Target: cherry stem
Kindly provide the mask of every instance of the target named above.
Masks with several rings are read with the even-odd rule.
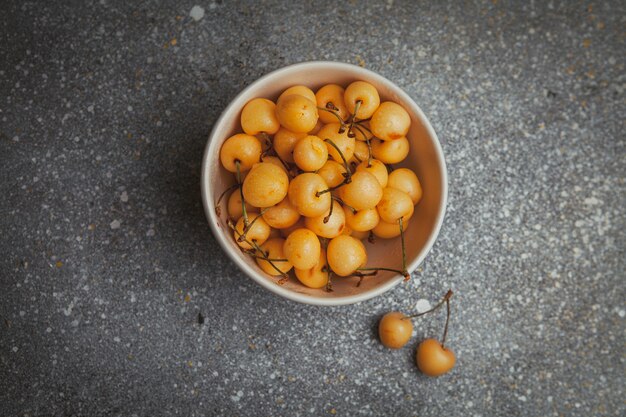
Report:
[[[265,149],[262,155],[262,156],[266,154],[273,148],[273,144],[271,139],[269,135],[265,132],[260,132],[259,135],[265,140],[267,147],[267,149]]]
[[[261,254],[261,258],[269,263],[283,278],[279,282],[279,284],[285,283],[283,282],[288,279],[288,275],[284,272],[280,270],[254,240],[244,239],[244,242],[248,244],[257,250],[257,252]],[[240,238],[241,234],[233,224],[232,221],[228,220],[227,224]]]
[[[333,195],[331,195],[331,199],[338,201],[341,204],[349,209],[353,214],[357,212],[357,210],[351,206],[345,203],[340,197]]]
[[[357,100],[355,104],[355,108],[354,113],[351,117],[350,120],[350,125],[348,129],[348,136],[350,136],[350,134],[355,135],[352,131],[358,112],[359,109],[362,103],[362,100]]]
[[[357,282],[356,287],[360,287],[361,284],[364,278],[377,275],[378,271],[363,273],[356,271],[353,275],[357,277],[359,277],[359,281]]]
[[[357,271],[352,275],[359,277],[363,277],[374,276],[378,274],[378,272],[377,270],[375,271],[363,273]]]
[[[345,170],[347,175],[345,177],[344,181],[341,185],[350,183],[351,181],[351,173],[348,162],[347,161],[343,153],[339,147],[331,140],[331,139],[327,138],[323,140],[328,143],[336,149],[340,156],[343,162]]]
[[[219,206],[222,200],[227,193],[232,190],[240,186],[240,184],[233,184],[225,190],[222,193],[217,200],[217,201],[215,204],[216,207]]]
[[[356,271],[388,271],[397,273],[403,275],[406,279],[405,272],[404,272],[400,270],[391,268],[379,267],[371,267],[369,268],[357,268]]]
[[[332,200],[332,195],[331,197],[331,203],[328,215],[323,218],[323,222],[325,225],[329,221],[331,216],[332,216],[334,204]]]
[[[291,168],[276,152],[275,155],[271,155],[274,156],[280,161],[287,172],[288,175],[292,174],[291,173]],[[261,155],[261,160],[263,163],[263,157],[268,155]]]
[[[245,205],[245,201],[243,193],[243,189],[242,185],[241,176],[240,162],[237,158],[235,161],[236,169],[236,174],[237,182],[239,186],[239,189],[242,207],[242,213],[244,221],[244,227],[248,228],[248,220],[247,211]]]
[[[331,292],[333,291],[332,286],[332,276],[333,272],[330,266],[326,260],[326,262],[322,269],[323,272],[327,272],[328,276],[327,282],[326,285],[326,290],[327,292]],[[325,238],[321,240],[324,247],[325,252],[327,253],[329,240]]]
[[[320,110],[328,112],[334,115],[338,120],[343,129],[344,128],[346,127],[345,123],[341,118],[341,117],[335,110],[323,107],[317,106],[317,109]]]
[[[449,298],[446,298],[447,313],[445,325],[441,345],[444,350],[445,348],[445,343],[448,331],[448,327],[450,316],[451,311],[450,310],[450,303]]]
[[[363,130],[362,130],[360,125],[356,124],[353,127],[357,129],[363,136],[367,145],[368,149],[368,163],[367,168],[371,167],[372,155],[372,151],[371,144],[370,140]],[[361,162],[363,162],[358,158],[355,154],[355,158]]]
[[[399,223],[400,232],[402,249],[402,266],[403,274],[405,278],[405,281],[409,279],[410,279],[410,275],[407,270],[406,267],[406,252],[404,234],[403,219],[401,216],[398,221]]]
[[[371,119],[364,119],[357,122],[355,123],[359,125],[359,127],[365,129],[371,133],[372,133],[371,129],[364,125],[363,123],[364,123],[370,120]]]
[[[266,260],[274,262],[288,262],[288,259],[276,258],[265,258],[262,256],[257,255],[255,254],[251,254],[251,256],[255,258],[260,259]]]
[[[329,292],[333,292],[332,283],[332,277],[333,271],[328,266],[328,280],[326,286],[326,291]]]
[[[246,238],[246,236],[248,232],[252,227],[257,220],[258,219],[262,217],[262,215],[271,207],[267,207],[260,212],[258,216],[253,219],[244,229],[242,235],[241,233],[237,241],[239,242],[243,242]]]
[[[444,303],[448,303],[449,305],[449,300],[453,294],[452,290],[449,290],[439,303],[430,309],[426,311],[412,315],[403,318],[403,320],[419,317],[430,313],[436,310],[441,307]]]

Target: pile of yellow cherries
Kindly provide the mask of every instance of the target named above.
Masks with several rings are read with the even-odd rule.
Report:
[[[284,283],[292,269],[300,282],[307,287],[332,289],[332,276],[371,276],[382,270],[392,271],[407,277],[404,232],[422,195],[420,181],[412,170],[405,168],[393,169],[392,165],[404,161],[409,151],[408,133],[411,122],[408,112],[399,104],[389,101],[381,102],[375,86],[363,81],[355,81],[345,88],[335,84],[325,85],[315,92],[305,86],[296,86],[286,89],[275,102],[264,98],[255,98],[244,106],[241,113],[242,132],[228,138],[221,147],[220,158],[223,167],[234,174],[236,183],[225,191],[216,204],[216,210],[220,211],[219,202],[230,191],[227,206],[228,224],[239,247],[255,258],[260,268],[270,276],[280,277],[278,284]],[[367,267],[367,252],[362,240],[388,239],[402,236],[402,268]]]

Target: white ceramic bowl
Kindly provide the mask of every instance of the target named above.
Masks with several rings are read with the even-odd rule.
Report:
[[[253,259],[240,251],[226,222],[226,197],[222,203],[221,217],[216,215],[215,202],[223,190],[234,183],[233,175],[221,167],[219,157],[220,149],[224,141],[233,134],[241,132],[240,119],[241,108],[251,99],[261,97],[275,100],[282,91],[290,86],[302,84],[315,90],[325,84],[333,83],[345,86],[356,80],[364,80],[374,85],[379,92],[382,101],[389,100],[399,103],[410,113],[412,122],[408,136],[411,146],[407,159],[398,165],[413,169],[420,180],[423,190],[422,200],[418,203],[405,235],[407,254],[407,269],[411,272],[417,268],[430,250],[439,232],[444,216],[447,197],[447,173],[442,149],[435,133],[428,120],[416,103],[399,87],[385,78],[369,70],[349,64],[333,62],[306,62],[285,67],[263,76],[239,93],[225,109],[213,127],[203,156],[201,184],[203,204],[209,224],[217,240],[228,255],[240,269],[256,282],[274,293],[291,300],[310,304],[331,306],[349,304],[366,300],[381,294],[395,286],[404,279],[396,273],[383,272],[374,277],[366,277],[357,288],[358,277],[334,278],[332,292],[304,287],[294,278],[283,285],[276,284],[277,279],[269,276],[260,270]],[[401,268],[401,244],[399,238],[386,240],[378,238],[374,244],[366,243],[368,254],[368,266]]]

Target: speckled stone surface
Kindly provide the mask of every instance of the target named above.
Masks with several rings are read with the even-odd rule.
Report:
[[[104,1],[96,2],[4,1],[0,14],[0,360],[0,416],[204,416],[215,415],[580,416],[625,415],[625,209],[625,11],[624,2],[400,2],[268,2]],[[369,302],[341,308],[312,307],[281,300],[243,276],[223,254],[207,227],[199,196],[200,157],[212,124],[239,90],[270,70],[305,60],[334,60],[362,64],[398,83],[422,107],[439,134],[449,167],[450,195],[447,216],[439,238],[421,271],[409,282]],[[398,352],[382,348],[375,335],[377,319],[388,310],[412,311],[420,300],[436,301],[449,287],[455,291],[449,342],[459,361],[451,374],[432,380],[417,373],[413,358],[418,339],[442,334],[443,314],[418,321],[413,342]]]

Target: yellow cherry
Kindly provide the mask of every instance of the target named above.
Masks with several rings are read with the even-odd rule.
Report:
[[[282,92],[277,101],[279,101],[283,98],[290,95],[299,95],[304,97],[311,101],[311,102],[316,103],[316,96],[314,92],[309,88],[303,85],[297,85],[288,88]]]
[[[291,203],[302,216],[313,217],[321,215],[325,213],[329,210],[331,202],[331,194],[328,192],[321,193],[329,188],[320,175],[313,173],[302,173],[294,178],[289,185],[288,192],[289,199]]]
[[[405,159],[409,152],[409,143],[406,137],[392,140],[384,141],[377,139],[371,140],[372,153],[375,158],[386,164],[394,164],[400,162]]]
[[[358,101],[361,101],[356,118],[361,119],[366,119],[371,117],[379,106],[380,102],[380,98],[378,92],[374,86],[369,83],[362,81],[355,81],[348,86],[345,90],[344,97],[344,101],[348,110],[353,115]]]
[[[245,134],[235,134],[227,139],[222,146],[220,150],[220,160],[225,169],[233,173],[237,171],[236,162],[239,162],[241,172],[251,169],[253,165],[259,162],[262,151],[262,147],[261,143],[256,137]]]
[[[373,135],[385,141],[397,139],[407,136],[411,122],[409,114],[403,107],[396,103],[388,101],[382,103],[374,113],[370,121],[370,127]]]
[[[332,188],[337,186],[344,181],[345,177],[342,175],[347,172],[343,164],[332,160],[328,160],[316,173],[321,176],[329,187]]]
[[[380,161],[375,159],[371,159],[371,163],[368,167],[368,162],[367,158],[357,166],[356,169],[357,172],[361,171],[368,172],[375,176],[378,181],[383,188],[387,186],[388,178],[388,173],[386,165]]]
[[[292,264],[287,261],[274,261],[274,259],[285,259],[285,256],[283,248],[285,239],[279,238],[273,238],[268,240],[261,245],[261,249],[270,260],[272,260],[272,264],[277,267],[275,268],[271,265],[269,261],[263,259],[260,256],[256,258],[256,262],[263,271],[268,274],[274,276],[280,275],[286,273],[292,269]]]
[[[409,341],[412,336],[413,329],[413,325],[410,319],[400,312],[391,312],[384,315],[379,324],[379,336],[381,341],[384,346],[394,349],[398,349],[404,346]]]
[[[277,132],[280,126],[275,110],[276,105],[272,101],[262,98],[257,98],[248,102],[244,107],[241,114],[241,125],[245,133],[251,135],[256,135],[262,132],[272,135]]]
[[[419,180],[415,173],[409,169],[405,168],[397,168],[389,174],[387,186],[393,188],[397,189],[406,193],[410,196],[413,203],[415,205],[422,199],[422,188]]]
[[[293,151],[296,144],[299,140],[307,136],[307,134],[303,133],[293,132],[281,127],[274,136],[273,141],[273,145],[274,149],[279,157],[284,161],[288,163],[294,163],[293,155]]]
[[[352,164],[357,165],[364,161],[367,162],[369,155],[369,150],[366,142],[356,141],[355,144],[355,148],[354,152],[353,157],[349,162]]]
[[[253,213],[247,213],[248,221],[248,229],[244,235],[245,228],[243,216],[238,220],[235,226],[235,230],[233,233],[235,240],[240,247],[244,249],[252,249],[253,247],[247,242],[254,242],[259,245],[261,245],[269,238],[270,232],[270,226],[264,221],[262,217],[259,217],[259,213],[251,212]],[[239,239],[243,234],[246,239],[240,242]]]
[[[293,151],[293,159],[297,166],[304,171],[315,171],[321,168],[326,162],[328,158],[328,151],[325,143],[318,136],[307,136],[297,142]]]
[[[416,362],[419,369],[426,375],[436,377],[444,374],[448,372],[454,367],[456,360],[454,353],[450,349],[443,347],[441,343],[434,339],[427,339],[419,344],[416,354]]]
[[[230,195],[228,200],[227,209],[229,217],[234,220],[238,219],[243,215],[243,210],[241,200],[241,195],[239,190],[235,189]],[[254,211],[254,207],[247,202],[246,203],[246,210],[248,213]]]
[[[300,95],[292,94],[280,98],[277,104],[276,110],[276,114],[281,125],[292,132],[301,132],[303,133],[311,131],[316,125],[318,120],[318,111],[315,102],[308,99]]]
[[[300,218],[300,215],[290,202],[288,197],[285,197],[282,201],[266,210],[263,215],[264,220],[272,227],[279,229],[282,229],[290,227],[296,224]]]
[[[319,131],[317,136],[323,140],[330,139],[340,150],[347,161],[351,159],[354,153],[355,147],[355,139],[348,136],[347,129],[343,129],[339,123],[328,123]],[[326,143],[329,156],[339,163],[343,163],[340,153],[330,143]]]
[[[405,223],[413,214],[414,210],[414,206],[412,201],[408,194],[394,188],[387,187],[383,189],[383,195],[376,208],[382,220],[389,223],[397,223],[398,219],[402,218]]]
[[[360,171],[362,172],[356,172],[352,175],[350,183],[342,186],[338,189],[338,193],[342,200],[348,205],[352,207],[357,211],[374,208],[382,198],[383,190],[377,178],[372,173]]]
[[[333,200],[332,203],[332,214],[329,210],[320,216],[312,217],[305,217],[305,226],[319,236],[326,238],[333,238],[341,234],[345,226],[346,221],[343,209],[339,203]]]
[[[295,275],[302,284],[310,288],[318,289],[324,287],[328,282],[328,275],[326,257],[326,251],[322,248],[320,251],[320,255],[316,264],[312,268],[306,269],[300,269],[294,268]]]
[[[244,199],[255,207],[270,207],[279,203],[287,194],[289,183],[289,179],[285,171],[273,164],[269,163],[259,163],[252,168],[246,177],[243,183],[243,189]]]
[[[400,235],[399,223],[397,222],[391,223],[385,222],[382,218],[379,222],[372,230],[375,236],[380,238],[387,239],[396,237]],[[404,221],[403,219],[403,231],[407,231],[406,230],[409,224],[410,220]]]
[[[320,256],[321,246],[317,235],[310,230],[305,228],[295,230],[286,238],[284,245],[284,255],[292,264],[295,268],[302,269],[309,269],[314,267],[317,263]]]
[[[327,248],[327,261],[332,271],[339,276],[347,276],[351,275],[359,268],[364,266],[367,262],[367,253],[363,244],[360,240],[347,235],[339,235],[330,241]]]
[[[375,208],[362,210],[353,213],[352,210],[344,206],[343,208],[347,226],[351,228],[354,231],[363,232],[367,232],[377,226],[380,220],[380,217],[377,210]]]
[[[344,102],[344,88],[335,84],[329,84],[320,88],[315,94],[317,106],[325,109],[334,110],[339,117],[344,121],[348,118],[349,114],[348,110]],[[320,119],[323,123],[338,123],[337,117],[327,111],[320,111],[319,115]]]

